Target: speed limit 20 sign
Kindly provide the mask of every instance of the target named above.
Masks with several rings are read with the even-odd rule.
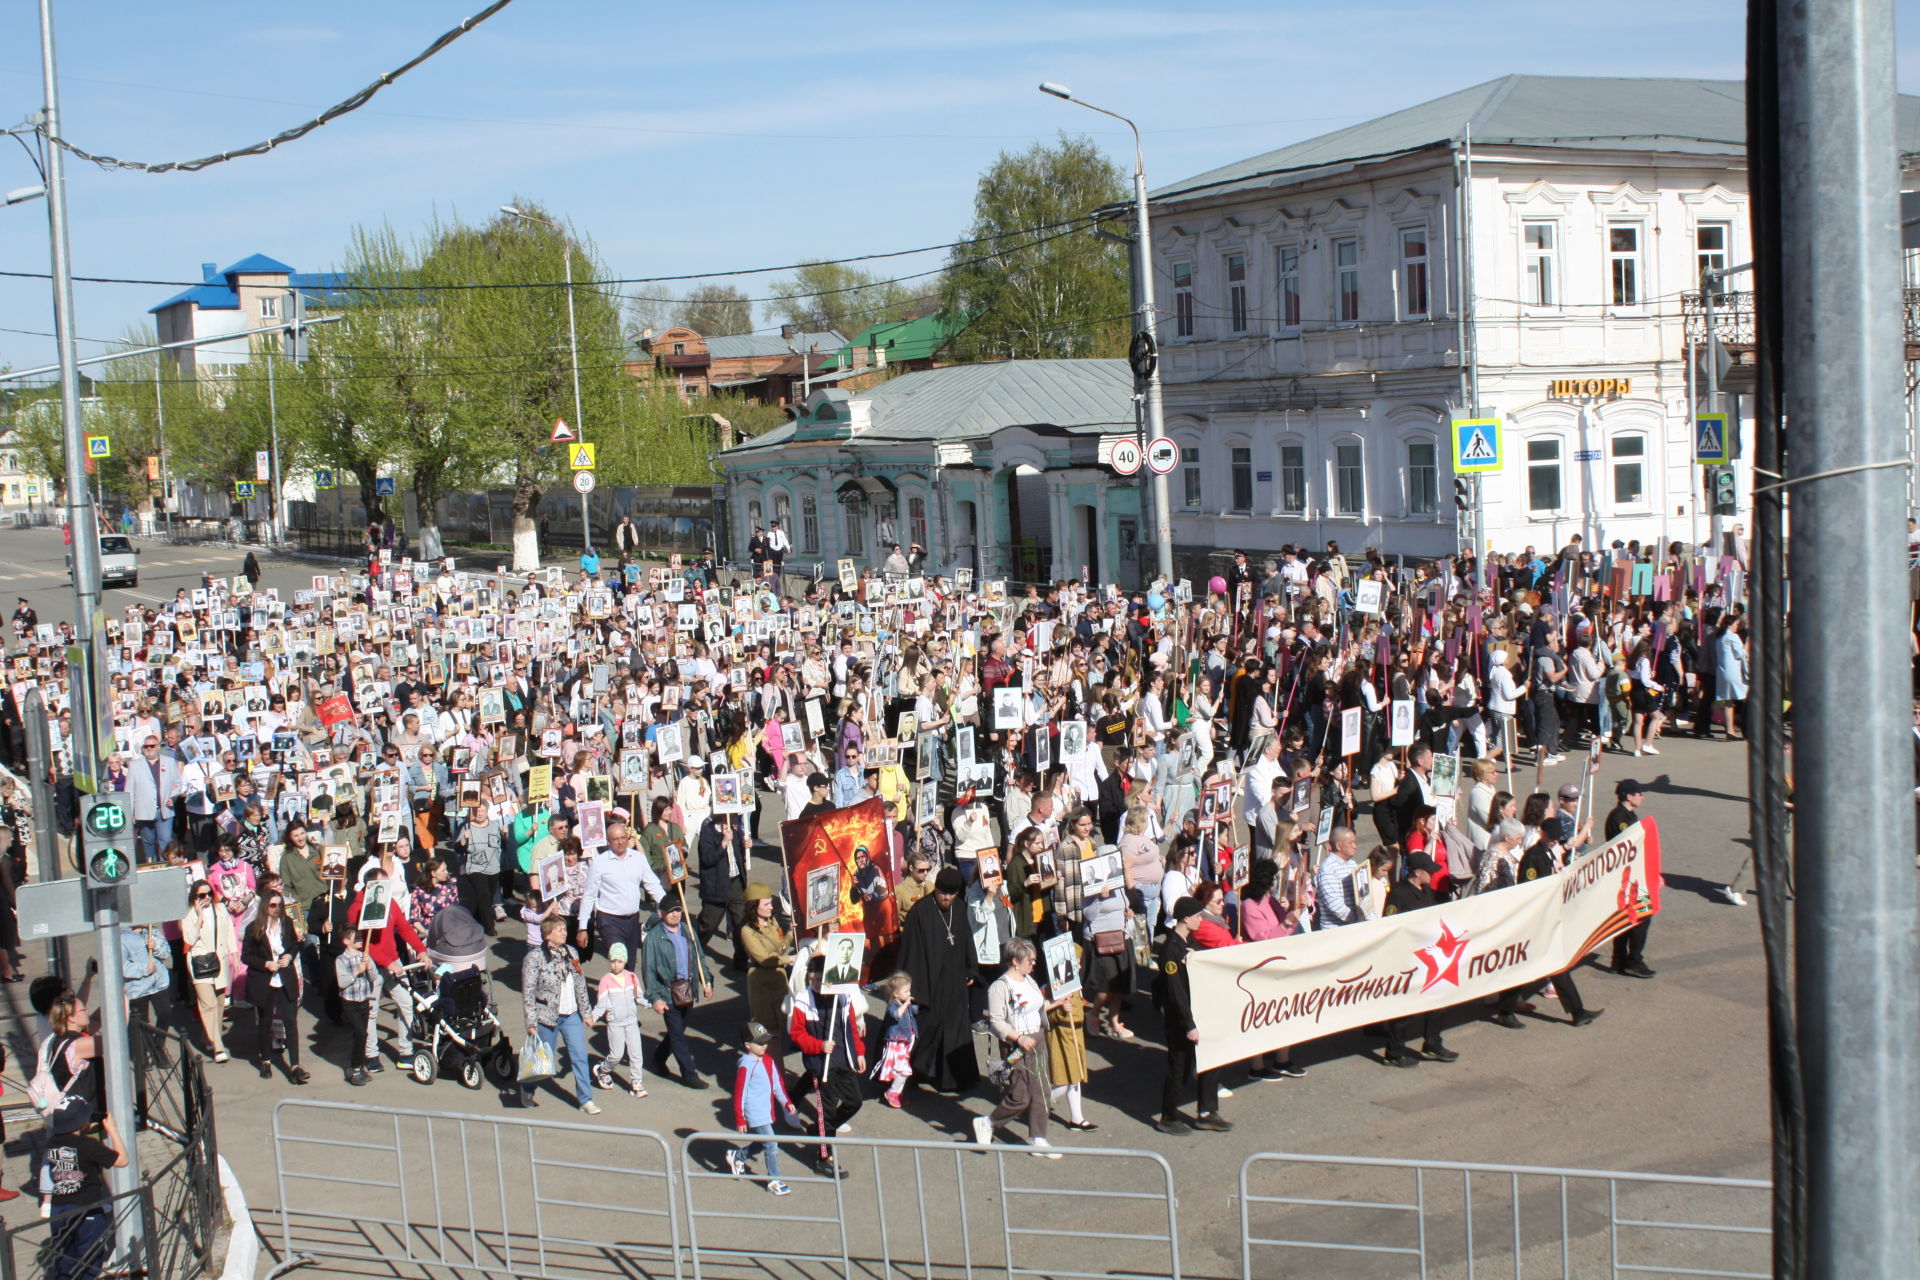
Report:
[[[1148,447],[1146,458],[1147,465],[1156,475],[1165,475],[1171,473],[1179,462],[1179,449],[1177,444],[1171,437],[1161,436],[1151,441]]]
[[[1114,470],[1120,475],[1133,475],[1139,471],[1143,460],[1143,452],[1138,442],[1129,438],[1112,444],[1110,455],[1110,462]]]

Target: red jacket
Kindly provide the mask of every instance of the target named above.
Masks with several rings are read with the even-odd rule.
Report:
[[[768,1076],[774,1119],[793,1110],[793,1105],[785,1087],[782,1074],[777,1062],[771,1054],[762,1055],[750,1061],[750,1055],[743,1054],[737,1072],[733,1096],[736,1126],[744,1131],[748,1126],[744,1108],[749,1072],[757,1065]]]
[[[1208,950],[1235,945],[1240,941],[1222,926],[1202,917],[1201,922],[1194,930],[1191,936],[1191,946],[1198,950]]]
[[[426,949],[423,941],[404,916],[396,898],[388,918],[394,922],[385,928],[367,931],[364,947],[375,964],[383,970],[401,962],[396,941],[396,935],[410,947],[414,954],[424,956]],[[357,928],[363,904],[364,889],[355,894],[348,911],[348,925]]]

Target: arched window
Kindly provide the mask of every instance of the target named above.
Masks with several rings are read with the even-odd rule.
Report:
[[[1561,441],[1556,435],[1530,438],[1527,445],[1528,508],[1530,512],[1555,512],[1561,508],[1563,489]]]
[[[908,540],[910,544],[918,544],[924,549],[928,544],[926,500],[919,496],[912,496],[907,499]]]
[[[1617,506],[1639,506],[1647,503],[1645,460],[1647,451],[1647,436],[1638,432],[1615,434],[1610,441],[1611,453],[1612,501]]]
[[[799,537],[799,546],[802,553],[811,555],[820,553],[820,534],[817,499],[815,494],[808,492],[801,495],[801,511]]]

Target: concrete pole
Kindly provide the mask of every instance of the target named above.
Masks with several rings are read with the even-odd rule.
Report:
[[[1137,252],[1135,256],[1139,305],[1139,325],[1155,355],[1145,386],[1145,410],[1147,441],[1143,442],[1143,455],[1151,441],[1165,434],[1161,376],[1159,365],[1149,206],[1139,132],[1135,126],[1136,158],[1134,181]],[[1153,476],[1152,486],[1159,575],[1170,585],[1174,581],[1169,474],[1157,471]]]
[[[1915,835],[1908,716],[1910,678],[1900,366],[1903,358],[1893,11],[1891,0],[1800,0],[1778,6],[1782,289],[1784,413],[1791,424],[1792,691],[1797,771],[1795,828],[1797,1033],[1805,1064],[1808,1274],[1819,1276],[1908,1275],[1920,1250],[1920,1141],[1915,1140],[1920,1084],[1920,1012],[1910,988],[1920,964],[1920,908],[1911,860]]]
[[[97,518],[88,490],[74,331],[72,282],[64,177],[64,153],[59,146],[59,110],[51,0],[39,0],[42,69],[45,100],[42,127],[46,136],[45,159],[54,321],[57,347],[68,517],[75,598],[75,644],[86,652],[89,666],[99,658],[94,651],[93,622],[100,600],[100,569]],[[89,700],[84,696],[73,699],[73,766],[76,777],[92,785],[96,771],[96,737]],[[69,681],[81,691],[92,687],[89,672]]]
[[[572,255],[570,238],[562,231],[564,252],[564,268],[567,287],[567,303],[572,389],[575,406],[574,428],[578,439],[585,442],[579,374],[577,336],[572,269]],[[582,492],[580,498],[583,545],[583,556],[592,544],[589,510],[589,494]]]
[[[164,511],[167,530],[171,535],[173,515],[169,481],[169,463],[164,420],[164,399],[162,381],[163,356],[157,353],[154,377],[156,401],[156,417],[160,466],[161,502]]]

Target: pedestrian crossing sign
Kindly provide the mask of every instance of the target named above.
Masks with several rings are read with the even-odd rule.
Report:
[[[1452,422],[1453,432],[1453,469],[1456,474],[1464,474],[1499,471],[1503,462],[1498,418],[1479,418],[1475,419],[1456,419]]]
[[[255,482],[247,481],[236,481],[234,485],[236,499],[252,499],[255,495]]]
[[[105,435],[91,435],[86,438],[87,456],[93,459],[103,459],[111,456],[110,439]]]
[[[1723,412],[1698,414],[1696,418],[1695,445],[1696,462],[1700,464],[1724,464],[1731,461],[1731,454],[1728,427],[1728,415]]]
[[[315,484],[317,489],[326,490],[336,487],[335,482],[335,474],[332,468],[320,468],[315,471]]]
[[[571,467],[575,470],[590,470],[595,468],[595,444],[587,442],[579,442],[569,446],[568,453]]]

